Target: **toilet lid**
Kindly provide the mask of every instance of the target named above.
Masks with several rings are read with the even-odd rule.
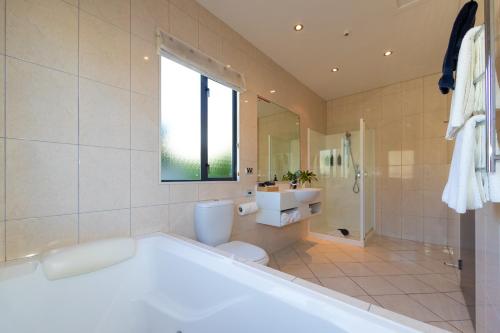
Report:
[[[234,255],[241,258],[254,261],[259,261],[267,257],[267,253],[261,248],[251,244],[239,241],[233,241],[231,242],[225,243],[218,246],[216,248]]]

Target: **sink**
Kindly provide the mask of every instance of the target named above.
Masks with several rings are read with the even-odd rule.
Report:
[[[289,190],[287,191],[293,193],[296,200],[301,203],[309,203],[317,201],[319,197],[321,190],[322,189],[316,188],[302,188],[304,189],[299,189]]]

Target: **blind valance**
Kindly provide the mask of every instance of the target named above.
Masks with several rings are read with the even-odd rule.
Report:
[[[182,64],[208,77],[213,80],[225,85],[240,92],[244,92],[246,89],[244,75],[227,66],[219,61],[209,56],[169,34],[158,29],[157,34],[157,43],[158,53]]]

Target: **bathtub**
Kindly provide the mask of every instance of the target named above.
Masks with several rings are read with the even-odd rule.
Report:
[[[257,264],[248,263],[193,241],[170,235],[159,234],[137,240],[137,254],[130,260],[87,274],[51,281],[47,280],[37,260],[5,264],[0,269],[0,332],[5,333],[170,333],[187,333],[282,332],[286,333],[383,332],[445,332],[419,322],[378,309],[378,313],[367,303],[327,290],[291,276]]]

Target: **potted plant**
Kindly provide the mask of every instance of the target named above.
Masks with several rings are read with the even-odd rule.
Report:
[[[293,173],[289,171],[284,175],[283,174],[282,180],[285,181],[289,182],[291,190],[292,189],[296,189],[298,180],[299,171]]]
[[[299,170],[298,173],[298,180],[301,185],[301,186],[303,189],[306,185],[307,182],[309,185],[310,186],[313,180],[316,181],[318,180],[317,176],[313,171],[305,170]]]
[[[299,170],[294,173],[293,173],[289,171],[283,176],[282,180],[284,181],[288,181],[290,184],[290,188],[295,189],[297,188],[297,184],[300,184],[303,189],[308,182],[310,186],[313,180],[317,181],[318,180],[316,175],[314,172],[307,170]]]

